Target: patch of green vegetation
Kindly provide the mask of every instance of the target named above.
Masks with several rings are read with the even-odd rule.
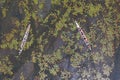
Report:
[[[20,78],[20,80],[25,80],[23,74],[24,73],[21,73]]]
[[[99,15],[99,12],[102,8],[103,7],[99,4],[96,5],[96,6],[92,4],[89,4],[88,9],[88,13],[91,17]]]
[[[65,70],[63,71],[61,71],[61,76],[60,77],[64,80],[69,80],[71,73],[69,71]]]
[[[13,66],[11,61],[9,61],[9,57],[7,56],[0,58],[0,72],[1,72],[5,75],[13,75],[12,68],[13,70]]]
[[[72,55],[70,59],[71,63],[72,66],[75,67],[79,67],[79,66],[82,60],[83,62],[84,58],[79,54],[77,53],[73,55]]]

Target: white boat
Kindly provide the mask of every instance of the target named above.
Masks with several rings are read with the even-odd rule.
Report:
[[[89,50],[91,50],[91,47],[88,40],[87,39],[87,38],[84,32],[77,22],[78,21],[75,21],[76,27],[77,27],[79,32],[85,43]]]
[[[31,24],[29,24],[26,30],[25,34],[21,43],[19,51],[19,56],[22,52],[24,47],[28,37],[30,29]]]

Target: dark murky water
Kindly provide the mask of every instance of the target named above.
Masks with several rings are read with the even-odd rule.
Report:
[[[114,67],[112,72],[110,76],[111,80],[120,80],[120,44],[119,46],[116,50],[114,57]]]

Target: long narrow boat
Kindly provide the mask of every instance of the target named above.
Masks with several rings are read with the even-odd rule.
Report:
[[[76,27],[77,27],[79,32],[85,43],[89,50],[91,50],[91,45],[90,47],[89,41],[88,41],[86,36],[82,29],[77,22],[78,21],[75,21]]]
[[[30,29],[31,24],[29,24],[26,30],[25,34],[21,43],[19,51],[19,56],[22,52],[24,47],[28,37]]]

